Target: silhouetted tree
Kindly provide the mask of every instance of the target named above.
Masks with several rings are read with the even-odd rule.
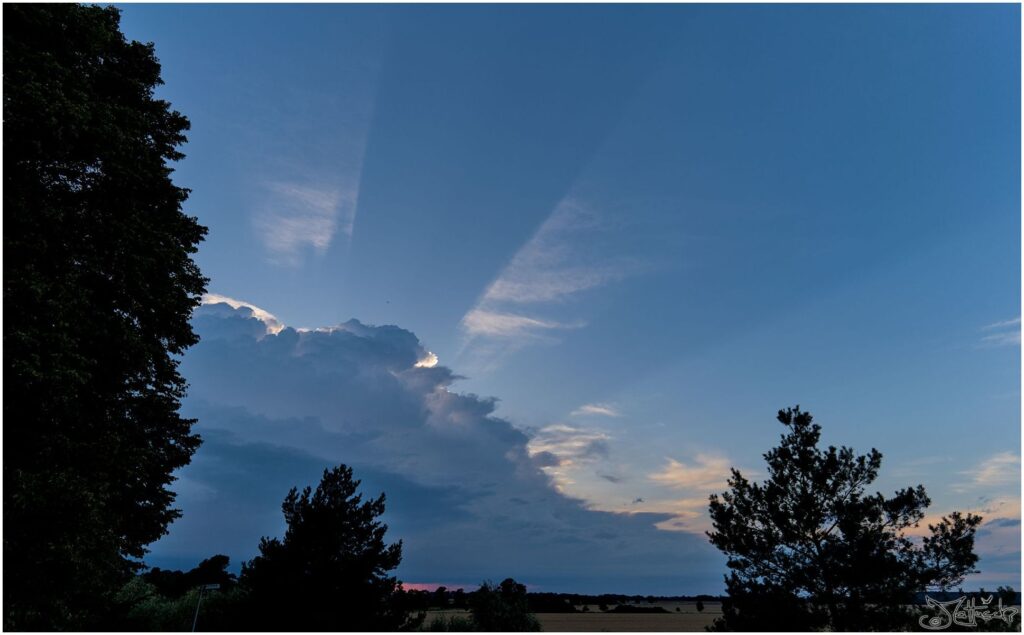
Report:
[[[698,612],[703,612],[703,611],[705,607],[702,601],[698,600],[695,607]]]
[[[570,613],[577,612],[576,604],[571,597],[566,594],[550,593],[528,593],[527,597],[529,611],[535,613]],[[587,600],[580,600],[580,603],[587,604]]]
[[[464,609],[468,606],[466,594],[462,588],[457,588],[453,594],[453,601],[452,606],[455,608]]]
[[[996,592],[997,596],[1001,599],[1004,605],[1011,606],[1017,604],[1017,594],[1012,586],[1006,585],[1008,586],[998,586]]]
[[[796,408],[779,411],[778,420],[789,429],[778,446],[764,455],[768,468],[768,480],[762,484],[752,483],[733,468],[729,492],[709,497],[714,531],[708,533],[712,543],[727,555],[731,573],[725,577],[730,598],[715,626],[720,630],[851,630],[904,629],[914,625],[906,607],[915,592],[929,588],[947,588],[961,582],[978,560],[973,551],[975,530],[981,519],[977,515],[953,513],[935,525],[929,525],[930,533],[918,546],[904,532],[920,523],[930,502],[922,486],[900,490],[892,497],[865,494],[865,488],[876,479],[883,456],[873,448],[868,455],[856,456],[850,447],[819,449],[820,426],[813,424],[811,415]]]
[[[159,593],[169,598],[177,598],[202,585],[213,584],[219,584],[222,591],[226,591],[234,587],[238,578],[233,574],[227,571],[230,561],[229,557],[224,555],[216,555],[202,561],[194,568],[186,572],[175,570],[164,570],[158,567],[144,573],[141,577],[147,582],[153,585]]]
[[[448,606],[448,598],[447,587],[443,586],[440,586],[435,589],[433,596],[433,600],[434,606],[444,608]]]
[[[171,183],[169,162],[178,160],[189,121],[152,93],[162,79],[152,45],[124,40],[117,9],[82,4],[4,4],[3,152],[4,266],[4,622],[5,629],[91,628],[110,603],[112,594],[129,579],[147,545],[161,536],[178,512],[171,507],[174,496],[167,488],[174,470],[186,464],[200,441],[177,411],[187,385],[177,371],[177,356],[197,341],[188,320],[207,284],[191,257],[207,230],[181,211],[189,192]]]
[[[535,616],[529,611],[526,587],[509,578],[496,587],[489,582],[484,582],[479,589],[471,595],[470,604],[475,630],[490,632],[524,632],[541,630],[540,625]]]
[[[287,527],[284,539],[263,538],[259,544],[260,555],[243,566],[240,583],[249,590],[255,622],[247,626],[256,630],[307,631],[399,630],[413,625],[398,599],[399,581],[388,574],[401,562],[401,541],[388,545],[383,541],[388,527],[378,520],[385,510],[385,495],[364,501],[357,491],[361,481],[353,480],[351,468],[342,465],[326,471],[315,491],[308,486],[300,493],[293,487],[282,505]]]

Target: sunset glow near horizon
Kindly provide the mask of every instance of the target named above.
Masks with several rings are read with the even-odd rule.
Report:
[[[927,521],[954,510],[981,512],[979,570],[963,587],[1020,586],[1020,7],[1016,5],[555,6],[177,5],[123,5],[122,27],[129,38],[154,42],[166,85],[158,92],[193,123],[174,182],[193,191],[185,208],[211,230],[196,259],[211,284],[193,322],[201,340],[181,360],[190,388],[183,409],[205,441],[174,486],[183,515],[145,559],[152,566],[190,568],[215,552],[230,555],[233,567],[255,555],[259,537],[283,534],[280,503],[290,487],[314,484],[325,467],[349,463],[367,495],[387,493],[388,538],[405,543],[398,575],[407,588],[466,587],[511,577],[538,591],[677,595],[721,592],[725,560],[706,540],[708,494],[723,491],[732,466],[753,480],[766,476],[762,454],[779,441],[776,410],[799,403],[823,426],[823,442],[885,455],[875,492],[924,483],[933,502]]]

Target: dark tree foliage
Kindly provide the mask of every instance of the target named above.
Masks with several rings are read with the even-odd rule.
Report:
[[[179,160],[189,121],[152,94],[161,81],[153,46],[124,40],[117,9],[67,4],[4,4],[3,93],[4,329],[4,628],[87,628],[101,614],[109,591],[118,588],[131,576],[134,562],[177,515],[168,486],[173,470],[186,464],[200,441],[177,411],[186,386],[177,369],[176,356],[197,341],[188,319],[207,283],[191,258],[207,230],[181,211],[188,192],[172,184],[168,162]]]
[[[610,611],[612,613],[644,614],[659,613],[669,613],[664,607],[658,606],[644,606],[625,604],[620,604]]]
[[[262,538],[259,548],[261,554],[243,566],[240,583],[250,591],[252,623],[246,626],[253,630],[292,631],[394,631],[414,626],[400,600],[400,585],[397,579],[388,575],[401,561],[401,541],[388,545],[384,541],[387,526],[378,520],[385,510],[385,494],[365,501],[357,491],[361,481],[354,480],[351,468],[341,465],[325,472],[315,491],[307,486],[301,493],[293,487],[282,505],[287,527],[283,540]]]
[[[422,590],[414,590],[402,589],[398,594],[399,603],[407,613],[424,613],[431,608],[432,593]]]
[[[449,607],[447,586],[440,586],[435,589],[433,596],[433,606],[440,608],[445,608]]]
[[[528,607],[531,612],[536,613],[575,613],[577,610],[572,602],[565,594],[552,593],[528,593]],[[605,608],[601,610],[606,610],[608,606],[601,604]]]
[[[190,631],[196,618],[195,607],[201,602],[198,630],[236,630],[246,611],[244,590],[238,587],[236,576],[227,570],[231,560],[225,555],[216,555],[202,561],[190,571],[154,569],[132,578],[115,596],[115,609],[102,626],[113,631]],[[217,589],[200,589],[201,585],[218,585]]]
[[[470,596],[470,606],[475,630],[487,632],[529,632],[541,630],[539,622],[529,609],[526,587],[509,578],[496,586],[486,581]]]
[[[234,588],[238,577],[226,570],[230,563],[229,557],[225,555],[216,555],[202,561],[194,568],[186,572],[175,570],[165,570],[158,567],[146,572],[141,576],[143,580],[155,587],[156,591],[168,598],[175,599],[180,597],[202,585],[218,584],[223,592]]]
[[[930,534],[916,544],[905,532],[919,524],[930,501],[922,486],[900,490],[891,498],[864,492],[877,477],[883,456],[876,450],[858,457],[850,447],[819,449],[820,426],[813,424],[811,415],[796,408],[779,411],[778,420],[789,429],[778,446],[765,454],[769,477],[763,484],[751,483],[735,468],[729,481],[730,492],[709,497],[714,530],[708,534],[712,543],[727,555],[731,573],[725,577],[730,600],[723,604],[723,617],[716,622],[717,630],[905,630],[917,623],[907,607],[916,591],[948,588],[961,582],[978,560],[973,551],[975,531],[981,519],[976,515],[954,512],[935,525],[929,525]]]
[[[1019,597],[1020,594],[1015,591],[1012,586],[1006,585],[1008,586],[997,586],[996,595],[1001,599],[1004,605],[1011,606],[1020,604]]]

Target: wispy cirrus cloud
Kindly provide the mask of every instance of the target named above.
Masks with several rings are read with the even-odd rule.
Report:
[[[622,417],[621,413],[612,405],[604,403],[595,403],[591,404],[585,404],[574,410],[569,414],[572,416],[585,416],[592,415],[610,417]]]
[[[528,449],[531,455],[546,453],[558,459],[558,465],[570,465],[575,462],[588,460],[593,458],[607,456],[609,435],[603,432],[560,423],[543,427],[529,442]]]
[[[615,437],[603,430],[559,422],[543,428],[533,435],[528,446],[531,458],[551,479],[552,484],[559,492],[584,502],[589,509],[625,515],[659,515],[653,524],[658,530],[703,536],[712,527],[708,511],[708,494],[725,490],[734,463],[723,454],[712,452],[702,452],[685,461],[667,458],[661,469],[651,472],[637,465],[613,460]]]
[[[466,331],[476,336],[485,336],[503,338],[528,339],[544,337],[545,332],[562,329],[571,329],[585,326],[583,322],[569,323],[564,323],[551,320],[547,320],[521,315],[475,308],[464,316],[462,323]]]
[[[462,318],[460,326],[466,338],[465,347],[490,358],[488,365],[493,365],[494,359],[532,342],[553,340],[556,331],[583,328],[587,323],[581,319],[555,319],[548,316],[584,293],[623,279],[642,269],[638,260],[614,254],[614,246],[609,246],[612,227],[594,208],[572,197],[568,197],[559,204],[548,218],[487,287],[477,302]]]
[[[977,489],[995,488],[1015,484],[1019,484],[1021,471],[1021,456],[1009,451],[1003,451],[995,454],[985,459],[973,468],[959,472],[967,477],[967,481],[953,486],[953,491],[962,492]]]
[[[528,443],[527,450],[532,460],[551,480],[552,485],[557,491],[568,494],[577,483],[577,479],[586,471],[586,467],[608,458],[610,435],[602,431],[584,428],[561,423],[556,423],[544,427],[534,434]]]
[[[649,475],[650,480],[663,486],[675,489],[710,490],[724,487],[729,476],[731,467],[731,462],[723,456],[705,454],[701,453],[696,455],[693,461],[689,464],[670,458],[662,469]]]
[[[262,210],[254,219],[254,224],[268,253],[269,260],[274,263],[289,266],[298,266],[305,251],[310,250],[319,256],[325,253],[338,233],[351,237],[355,218],[356,196],[354,192],[333,186],[311,185],[296,183],[275,182],[267,184],[268,196]]]
[[[627,504],[609,506],[597,501],[592,503],[593,508],[629,514],[658,514],[666,516],[654,524],[656,528],[663,531],[702,535],[712,527],[708,513],[708,493],[725,489],[732,463],[726,456],[707,453],[697,453],[689,463],[667,457],[665,465],[659,470],[646,475],[647,481],[668,491],[649,492]]]
[[[606,254],[586,253],[586,244],[581,244],[589,235],[607,230],[596,210],[572,198],[562,201],[531,239],[518,252],[485,292],[481,303],[497,303],[504,302],[523,304],[561,301],[581,292],[621,279],[629,273],[629,263],[605,258]]]
[[[1004,328],[1011,327],[1020,327],[1021,323],[1021,317],[1018,317],[1007,320],[1001,321],[991,324],[985,326],[982,330],[987,330]]]
[[[708,498],[704,496],[695,496],[686,498],[647,502],[642,503],[641,507],[644,512],[670,514],[672,517],[654,524],[659,530],[693,533],[702,535],[711,529],[712,525],[708,512]]]
[[[265,262],[278,267],[297,268],[309,260],[325,256],[332,247],[349,244],[354,234],[363,169],[376,104],[382,53],[374,53],[352,64],[331,64],[331,81],[311,86],[296,82],[296,75],[280,69],[278,76],[261,73],[256,84],[263,89],[290,96],[283,103],[252,98],[233,122],[242,145],[238,148],[246,180],[243,184],[253,235],[263,250]]]
[[[983,344],[994,346],[1019,346],[1021,343],[1021,318],[1019,317],[997,322],[982,327],[982,330],[988,333],[981,338]]]

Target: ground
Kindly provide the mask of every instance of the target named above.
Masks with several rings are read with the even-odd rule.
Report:
[[[544,631],[554,632],[682,632],[703,631],[717,617],[721,615],[721,605],[716,602],[704,602],[704,612],[697,612],[694,602],[657,602],[653,604],[643,604],[639,606],[661,606],[670,613],[630,614],[605,613],[599,610],[597,604],[588,606],[589,611],[574,613],[536,613]],[[426,624],[441,616],[463,615],[468,617],[468,611],[456,610],[430,610],[426,620]]]

